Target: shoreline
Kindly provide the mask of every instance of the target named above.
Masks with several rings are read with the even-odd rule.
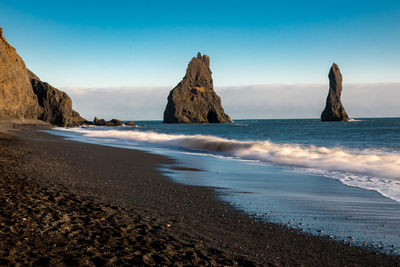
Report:
[[[273,223],[257,222],[244,213],[234,209],[217,198],[212,188],[189,186],[176,183],[160,173],[157,169],[160,164],[174,165],[174,161],[165,157],[130,149],[116,148],[65,140],[60,137],[37,131],[48,126],[25,126],[19,124],[15,126],[19,130],[15,133],[17,140],[15,146],[23,155],[24,162],[18,171],[30,174],[29,178],[41,187],[54,192],[65,191],[81,198],[90,198],[94,205],[101,205],[117,206],[124,218],[143,217],[147,216],[148,236],[152,227],[157,226],[157,235],[149,237],[150,241],[158,238],[167,243],[165,236],[174,238],[186,252],[194,252],[194,257],[188,257],[185,264],[200,264],[200,254],[204,256],[202,260],[213,265],[265,265],[278,266],[301,265],[314,266],[318,265],[333,266],[345,265],[364,266],[370,265],[399,266],[400,257],[376,253],[357,247],[352,247],[318,237],[304,234]],[[124,219],[126,224],[138,225],[137,223]],[[155,249],[152,253],[156,255],[160,251]],[[88,257],[84,252],[82,258]]]

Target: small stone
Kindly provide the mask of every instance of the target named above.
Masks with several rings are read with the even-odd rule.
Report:
[[[97,126],[107,126],[111,127],[122,126],[124,124],[121,120],[115,119],[113,119],[109,121],[107,121],[103,119],[98,119],[96,116],[93,121],[93,124]]]

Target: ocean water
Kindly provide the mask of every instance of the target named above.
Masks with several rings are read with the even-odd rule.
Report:
[[[77,141],[144,150],[174,157],[182,166],[196,168],[202,171],[180,171],[164,166],[159,166],[162,171],[177,182],[193,185],[211,186],[217,188],[218,197],[245,212],[256,219],[279,223],[307,232],[343,242],[365,246],[382,252],[399,254],[396,248],[400,247],[400,213],[400,119],[394,118],[380,119],[359,119],[348,122],[321,122],[315,119],[279,120],[239,120],[229,124],[164,124],[159,121],[149,121],[137,122],[138,127],[80,127],[71,129],[57,128],[51,132]]]

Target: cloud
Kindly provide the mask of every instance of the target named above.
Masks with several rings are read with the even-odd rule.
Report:
[[[224,109],[233,119],[256,118],[319,118],[320,114],[324,107],[328,89],[327,84],[269,84],[267,85],[224,86],[214,89],[221,98]],[[73,98],[74,107],[84,117],[91,119],[96,116],[108,119],[115,118],[126,120],[162,120],[168,94],[173,86],[160,86],[158,87],[130,87],[108,88],[61,88]],[[342,96],[342,101],[350,117],[400,117],[400,83],[372,83],[370,84],[344,84]]]
[[[118,88],[61,88],[73,99],[73,106],[81,115],[91,121],[95,116],[107,119],[117,118],[124,120],[158,120],[162,119],[164,109],[167,102],[167,98],[170,88],[171,87],[122,87]]]
[[[219,92],[226,110],[230,112],[234,118],[318,118],[323,110],[328,92],[328,86],[325,84],[294,84],[286,85],[278,84],[276,85],[261,85],[247,86],[223,87]],[[400,116],[400,83],[386,83],[360,84],[343,84],[342,102],[350,117],[387,117]]]

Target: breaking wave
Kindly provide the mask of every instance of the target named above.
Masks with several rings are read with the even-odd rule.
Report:
[[[220,153],[242,159],[253,160],[299,168],[333,178],[338,179],[347,185],[359,187],[370,190],[374,190],[400,203],[400,153],[389,153],[378,150],[355,150],[338,147],[329,148],[310,145],[288,144],[279,144],[268,141],[241,141],[222,138],[214,136],[165,134],[148,131],[130,130],[100,130],[84,128],[67,129],[90,138],[113,138],[166,146],[170,146],[185,149],[198,150],[215,153]]]

